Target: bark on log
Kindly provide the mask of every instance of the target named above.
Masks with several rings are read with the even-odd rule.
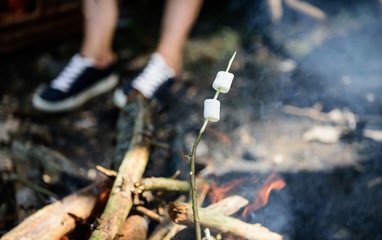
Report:
[[[165,191],[173,191],[188,192],[189,190],[189,184],[187,181],[183,181],[174,179],[166,178],[157,178],[151,177],[153,178],[148,178],[142,179],[141,183],[140,185],[144,187],[144,191],[160,190]]]
[[[91,240],[100,239],[104,240],[109,239],[115,239],[128,215],[133,205],[131,190],[134,186],[134,183],[140,181],[146,167],[149,158],[150,140],[150,134],[153,129],[151,121],[151,110],[147,102],[141,97],[131,104],[136,104],[137,108],[134,125],[134,132],[130,144],[129,149],[125,155],[120,167],[112,189],[111,194],[105,209],[100,219],[100,224],[96,230],[92,234],[90,238]]]
[[[133,216],[129,216],[123,225],[118,240],[133,240],[131,239],[138,240],[146,240],[147,238],[148,225],[148,221],[145,217],[138,215],[131,215]]]
[[[276,233],[272,232],[259,224],[250,224],[242,221],[238,219],[226,216],[223,214],[213,210],[203,209],[205,208],[199,208],[200,224],[205,228],[209,228],[210,230],[222,233],[229,233],[237,236],[246,238],[252,240],[278,240],[282,239],[282,236]],[[168,211],[171,218],[175,223],[186,225],[192,227],[193,225],[193,213],[192,208],[189,204],[178,202],[173,202],[168,205]]]
[[[191,235],[194,236],[191,240],[195,239],[195,233],[194,229],[190,228],[186,228],[188,227],[184,225],[173,224],[172,228],[170,230],[163,238],[163,240],[170,240],[179,232],[184,231],[187,235]],[[201,207],[209,190],[210,190],[210,185],[205,182],[199,185],[198,187],[198,191],[197,198],[198,206]]]
[[[226,198],[220,201],[210,205],[204,209],[207,209],[205,210],[215,211],[219,212],[227,216],[231,215],[235,213],[247,205],[248,205],[249,201],[241,196],[235,195]],[[187,228],[180,231],[174,236],[173,240],[193,240],[195,234],[193,229],[191,228]]]
[[[26,219],[1,238],[3,240],[25,239],[32,240],[45,240],[60,239],[60,237],[74,229],[75,225],[75,220],[68,213],[72,214],[83,219],[87,219],[90,215],[101,193],[102,193],[111,187],[111,183],[109,179],[106,179],[99,183],[95,183],[76,193],[70,195],[61,200],[47,206],[41,209]]]
[[[155,229],[148,239],[149,240],[162,240],[167,233],[172,229],[175,224],[170,218],[168,215],[166,215],[161,222]],[[182,195],[183,196],[178,197],[177,200],[178,201],[185,201],[186,199],[186,197]]]
[[[188,192],[190,187],[189,182],[187,181],[178,180],[169,178],[164,178],[153,177],[149,178],[144,178],[140,183],[136,183],[135,186],[138,190],[143,191],[169,191],[184,192]],[[205,179],[198,178],[196,181],[198,186],[207,182]]]

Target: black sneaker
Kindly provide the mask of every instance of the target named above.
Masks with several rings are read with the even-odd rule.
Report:
[[[140,74],[130,82],[126,83],[123,88],[117,88],[114,93],[113,100],[118,107],[123,108],[128,101],[128,95],[133,89],[138,91],[145,97],[150,100],[154,98],[161,98],[165,95],[164,93],[168,94],[174,79],[175,73],[173,69],[169,67],[163,58],[159,53],[154,53],[146,66]]]
[[[72,57],[69,63],[59,75],[59,76],[52,81],[49,87],[48,87],[41,92],[35,93],[33,99],[33,106],[39,110],[49,112],[59,112],[71,110],[80,106],[90,99],[107,92],[113,89],[118,84],[118,75],[114,73],[115,69],[115,63],[104,69],[98,69],[94,67],[94,61],[91,59],[82,57],[78,53]]]

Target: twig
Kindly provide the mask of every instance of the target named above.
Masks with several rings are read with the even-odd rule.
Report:
[[[152,146],[158,148],[160,148],[166,150],[170,150],[171,148],[171,146],[167,143],[161,142],[154,139],[153,141],[152,139]]]
[[[168,191],[175,191],[186,192],[190,190],[190,186],[188,182],[186,181],[177,180],[168,178],[157,178],[151,177],[153,178],[144,178],[138,186],[138,187],[143,186],[142,190],[147,191],[157,190]]]
[[[97,164],[96,169],[103,174],[108,177],[115,178],[117,176],[117,172],[113,170],[107,169],[99,165],[98,166]]]
[[[176,171],[171,177],[171,179],[175,179],[180,175],[181,171],[180,170],[176,170]]]
[[[136,210],[139,212],[146,215],[150,218],[154,220],[159,222],[163,220],[163,217],[153,211],[150,210],[142,206],[138,206],[137,205]]]
[[[55,198],[53,199],[58,199],[59,197],[54,193],[24,178],[15,173],[11,173],[9,177],[10,177],[11,180],[19,181],[21,183],[27,186],[36,191],[46,195]]]

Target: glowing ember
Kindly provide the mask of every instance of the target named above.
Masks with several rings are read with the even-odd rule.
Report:
[[[270,192],[274,189],[279,190],[281,190],[286,184],[283,179],[280,178],[276,173],[272,173],[265,181],[261,189],[259,190],[258,195],[256,199],[253,204],[247,206],[244,210],[242,216],[245,216],[248,212],[252,212],[256,210],[261,207],[265,206],[267,204]]]

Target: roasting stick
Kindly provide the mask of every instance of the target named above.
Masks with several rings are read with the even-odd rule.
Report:
[[[212,87],[217,91],[213,99],[206,99],[204,103],[204,114],[205,120],[194,143],[192,150],[191,156],[186,156],[190,161],[190,183],[191,187],[190,190],[191,194],[194,224],[195,230],[196,240],[201,240],[201,231],[200,227],[198,210],[197,197],[197,189],[195,179],[195,162],[196,150],[199,143],[207,125],[209,121],[215,122],[219,120],[220,116],[220,103],[217,99],[222,89],[221,87],[224,86],[224,93],[228,92],[233,79],[233,74],[228,72],[235,57],[236,51],[231,58],[228,64],[227,68],[225,72],[218,72]],[[228,80],[229,84],[225,84]]]

